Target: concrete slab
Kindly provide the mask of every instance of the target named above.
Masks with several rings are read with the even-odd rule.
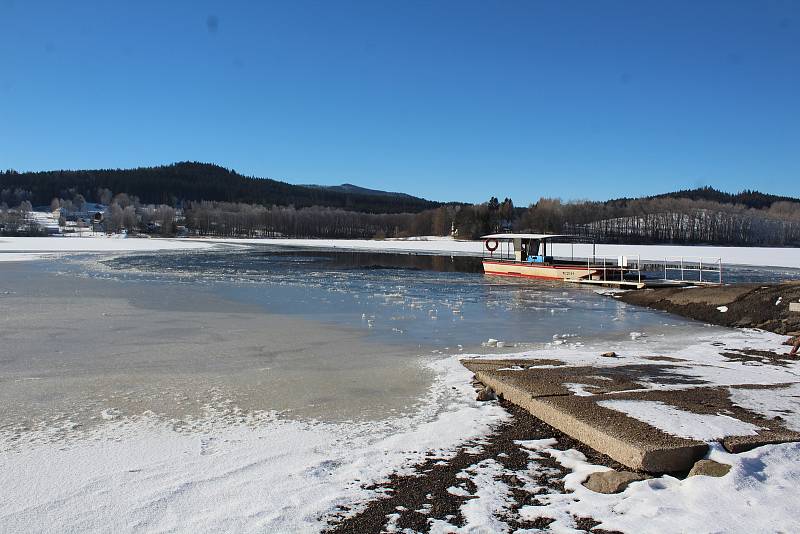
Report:
[[[550,360],[463,360],[463,364],[475,374],[478,380],[491,387],[506,399],[524,408],[543,421],[632,469],[650,472],[685,472],[708,451],[706,442],[676,436],[618,411],[598,405],[600,400],[642,400],[655,401],[695,414],[726,415],[758,427],[757,435],[724,437],[720,440],[728,451],[738,452],[766,444],[800,440],[800,433],[787,429],[778,421],[749,411],[732,403],[730,399],[730,388],[781,388],[788,384],[722,386],[709,384],[676,371],[675,363],[663,358],[647,365],[624,365],[601,367],[556,365]]]

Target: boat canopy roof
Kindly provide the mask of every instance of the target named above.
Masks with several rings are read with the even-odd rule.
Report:
[[[571,235],[547,234],[518,233],[500,233],[496,234],[491,234],[480,237],[482,239],[487,239],[506,240],[521,239],[544,240],[560,238],[575,238],[579,236]]]

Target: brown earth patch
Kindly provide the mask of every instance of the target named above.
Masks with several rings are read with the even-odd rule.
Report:
[[[685,288],[662,288],[640,291],[632,291],[621,294],[618,298],[626,303],[643,306],[668,312],[712,324],[730,327],[758,328],[784,335],[792,335],[800,330],[800,313],[789,311],[789,303],[800,301],[800,282],[787,282],[778,284],[742,284],[722,286],[709,286]],[[727,306],[726,313],[717,309],[721,306]]]
[[[429,519],[441,519],[457,526],[463,526],[464,521],[459,508],[470,497],[455,496],[446,490],[452,486],[466,486],[467,491],[474,494],[474,484],[456,476],[466,468],[488,459],[496,460],[507,469],[516,471],[525,470],[531,461],[527,452],[514,442],[520,440],[556,438],[555,448],[563,450],[574,448],[585,454],[589,462],[617,469],[625,469],[622,465],[567,436],[513,404],[500,400],[501,405],[513,416],[511,420],[501,425],[484,439],[466,444],[459,449],[454,457],[448,460],[430,459],[415,467],[415,473],[410,475],[390,475],[388,483],[370,487],[383,493],[353,516],[347,517],[349,510],[343,508],[329,520],[330,527],[327,532],[352,534],[384,532],[388,514],[398,514],[397,527],[426,533],[429,529]],[[552,519],[542,518],[532,521],[522,521],[516,513],[522,506],[539,504],[537,495],[565,491],[562,479],[569,472],[549,456],[543,455],[541,459],[534,460],[541,468],[526,473],[534,477],[541,490],[535,495],[522,490],[523,482],[511,476],[503,478],[516,502],[510,507],[510,513],[499,518],[508,523],[512,531],[518,529],[546,529]],[[599,524],[590,518],[575,518],[579,527],[587,531]],[[476,446],[480,447],[480,453],[473,450]],[[418,512],[427,508],[427,513]]]

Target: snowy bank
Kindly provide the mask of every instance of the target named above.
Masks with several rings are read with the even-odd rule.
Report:
[[[200,241],[181,240],[158,238],[127,238],[123,236],[98,235],[89,237],[65,237],[61,236],[45,237],[0,237],[0,262],[7,261],[19,261],[51,257],[67,253],[92,253],[137,251],[142,252],[166,250],[200,250],[213,248],[212,244]]]

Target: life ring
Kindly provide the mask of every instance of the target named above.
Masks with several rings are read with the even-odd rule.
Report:
[[[499,243],[496,239],[487,239],[484,244],[485,244],[485,247],[488,251],[493,252],[498,249]]]

